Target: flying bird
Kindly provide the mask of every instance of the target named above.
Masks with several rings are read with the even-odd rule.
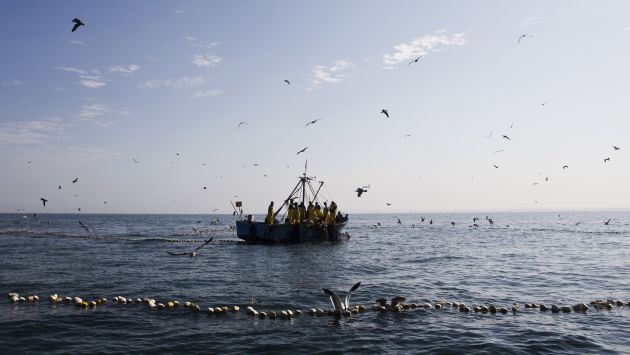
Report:
[[[540,184],[538,182],[534,182],[532,185],[535,186]]]
[[[380,113],[384,114],[388,119],[389,117],[389,115],[388,110],[384,109],[382,109]]]
[[[289,85],[291,84],[289,80],[286,79],[283,81]]]
[[[62,189],[61,185],[58,185],[58,189],[61,190]]]
[[[46,202],[48,202],[48,200],[44,198],[40,198],[40,199],[42,202],[44,207],[46,206]]]
[[[391,206],[391,203],[387,202],[386,204],[387,206]]]
[[[512,140],[506,135],[502,135],[502,138],[509,140]]]
[[[133,158],[132,157],[133,162],[137,164],[141,164],[140,163],[137,159]]]
[[[248,125],[248,123],[244,121],[243,121],[239,122],[237,129],[238,128],[240,128],[242,124],[243,125]]]
[[[71,32],[75,32],[80,26],[84,26],[85,25],[80,19],[76,18],[75,18],[71,21],[75,24],[74,25],[71,31]]]
[[[609,224],[611,220],[610,217],[608,220],[603,222],[605,225],[609,225]]]
[[[78,178],[76,178],[73,180],[72,181],[73,184],[78,182]]]
[[[220,209],[216,208],[211,211],[214,212],[215,212],[219,210]]]
[[[357,197],[361,197],[361,196],[364,192],[368,192],[366,191],[368,190],[360,187],[355,190],[356,194],[357,192]]]
[[[502,149],[498,150],[493,152],[494,153],[499,153],[505,151]]]
[[[608,157],[604,159],[604,163],[608,162],[610,159],[609,157]]]
[[[319,121],[323,119],[315,119],[315,120],[307,122],[305,126],[305,127],[311,124],[314,124]]]
[[[417,58],[413,60],[408,63],[408,66],[414,63],[416,63],[424,56],[421,56],[417,57]]]
[[[93,231],[80,221],[77,223],[79,223],[81,227],[83,227],[86,231],[90,232]]]
[[[203,186],[203,189],[206,190],[208,188],[205,186]]]
[[[620,150],[620,147],[616,146],[612,145],[614,146],[612,146],[614,150]]]
[[[526,37],[532,37],[532,36],[526,33],[524,34],[522,34],[518,39],[517,44],[520,44],[520,41]]]
[[[540,104],[542,105],[540,106],[544,106],[548,103],[545,102]]]
[[[492,136],[493,132],[491,131],[487,137],[486,135],[486,138],[490,138]]]
[[[342,302],[341,298],[327,288],[323,289],[324,293],[330,297],[331,302],[333,306],[336,311],[342,311],[350,309],[349,304],[350,298],[352,293],[358,289],[362,282],[359,282],[352,286],[352,287],[346,294],[344,299]]]
[[[307,147],[304,148],[296,153],[296,155],[300,155],[299,154],[304,152],[309,148]]]
[[[412,134],[406,134],[403,136],[404,138],[412,136]]]
[[[493,163],[493,167],[496,169],[500,168],[498,167],[500,166],[498,166],[494,164]]]
[[[564,165],[563,167],[562,165],[562,169],[567,169],[568,167],[568,165]]]

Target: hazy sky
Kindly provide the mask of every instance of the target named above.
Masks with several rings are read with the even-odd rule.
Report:
[[[188,213],[231,212],[229,201],[242,200],[248,212],[264,212],[270,199],[280,202],[291,191],[308,158],[309,173],[325,180],[324,197],[331,198],[347,213],[374,212],[496,211],[630,208],[630,1],[288,1],[0,1],[0,212],[75,212],[80,207],[84,213]],[[359,199],[353,190],[368,183],[372,187]],[[79,17],[86,25],[71,33],[73,17]],[[40,196],[50,200],[44,209]],[[305,128],[306,121],[322,120]],[[390,119],[379,112],[387,108]],[[418,63],[407,64],[422,54]]]

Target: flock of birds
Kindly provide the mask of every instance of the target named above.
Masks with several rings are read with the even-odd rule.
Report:
[[[73,25],[71,29],[71,33],[77,31],[81,27],[86,25],[80,18],[74,18],[72,21]],[[356,188],[357,197],[360,197],[370,189],[370,184]],[[517,38],[517,45],[527,38],[534,38],[530,34],[524,33]],[[316,124],[324,119],[318,118],[305,123],[305,127]],[[407,66],[418,63],[424,56],[419,56],[408,62]],[[379,112],[386,118],[390,119],[390,113],[388,109],[384,108]],[[40,199],[44,208],[49,201],[49,199],[45,197],[41,197]],[[306,152],[309,147],[307,146],[297,151],[296,156]],[[238,123],[237,128],[240,128],[249,124],[245,120]],[[502,134],[502,138],[507,141],[513,141],[507,134]],[[494,163],[490,165],[496,170],[500,168],[500,164]],[[618,145],[611,146],[615,152],[621,149]],[[603,161],[607,163],[611,161],[610,156],[606,156]],[[291,81],[287,79],[284,79],[284,83],[291,86]],[[562,165],[562,170],[566,170],[570,167],[566,164]],[[133,162],[139,165],[140,161],[133,157]],[[504,151],[504,149],[495,150],[494,153],[500,153]],[[543,181],[547,182],[549,181],[549,177],[545,177]],[[539,182],[535,182],[531,185],[535,186],[539,185]],[[75,178],[72,183],[77,183],[78,178]],[[404,137],[409,137],[413,134],[405,134]],[[392,205],[390,202],[385,203],[388,207]],[[487,138],[492,136],[493,132],[491,131]],[[59,185],[57,189],[61,190],[63,186]],[[540,105],[544,107],[547,103],[545,102]],[[207,186],[203,186],[203,190],[207,190]],[[256,162],[253,166],[260,166]],[[78,212],[82,210],[77,207]],[[267,178],[267,173],[263,175]],[[175,154],[179,156],[180,152]],[[170,163],[174,165],[174,161]],[[107,204],[106,200],[103,204]],[[509,126],[512,128],[513,124]],[[28,162],[30,165],[31,161]]]

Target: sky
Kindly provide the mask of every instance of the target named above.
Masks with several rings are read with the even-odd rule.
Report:
[[[335,201],[345,213],[365,213],[598,210],[630,208],[630,65],[630,3],[626,1],[194,1],[25,1],[0,1],[0,212],[17,212],[113,213],[231,213],[230,201],[243,201],[245,212],[264,213],[270,200],[280,202],[290,193],[308,160],[308,175],[325,182],[321,197]],[[74,17],[80,18],[86,25],[71,33]],[[356,187],[371,186],[360,198],[355,195]]]

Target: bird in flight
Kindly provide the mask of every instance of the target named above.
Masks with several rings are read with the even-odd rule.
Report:
[[[408,66],[412,64],[412,63],[416,63],[424,56],[421,56],[417,57],[417,58],[413,60],[408,63]]]
[[[368,192],[366,191],[368,190],[360,187],[355,190],[355,193],[356,191],[358,197],[362,197],[361,196],[364,192]]]
[[[547,177],[545,177],[545,181],[548,182],[549,178]]]
[[[490,138],[492,136],[493,132],[491,131],[487,137],[486,135],[486,138]]]
[[[612,146],[614,150],[620,150],[620,147],[616,146],[612,145],[614,146]]]
[[[388,110],[384,109],[382,109],[380,113],[383,113],[388,119],[389,117],[389,115]]]
[[[520,44],[520,41],[526,37],[532,37],[532,36],[526,33],[524,34],[522,34],[519,38],[517,42],[517,44]]]
[[[532,185],[535,186],[540,184],[538,182],[534,182]]]
[[[603,222],[605,225],[609,225],[609,224],[611,220],[610,217],[608,220]]]
[[[237,129],[238,128],[239,128],[243,125],[248,125],[248,123],[244,121],[243,121],[239,122]]]
[[[413,134],[406,134],[402,137],[407,138],[405,137],[409,137]]]
[[[323,119],[315,119],[315,120],[307,122],[305,126],[305,127],[311,124],[314,124],[319,121]]]
[[[216,208],[211,211],[214,212],[215,212],[219,210],[220,209]]]
[[[296,153],[296,155],[300,155],[299,154],[304,152],[309,148],[307,147],[304,148]]]
[[[75,32],[80,26],[84,26],[85,25],[80,19],[76,18],[75,18],[71,21],[75,24],[74,25],[71,31],[71,32]]]
[[[500,166],[498,166],[494,164],[493,163],[493,167],[496,169],[500,168],[498,167]]]
[[[283,81],[289,85],[291,84],[289,80],[286,79]]]
[[[132,157],[133,162],[137,164],[141,164],[140,163],[137,159],[133,158]]]
[[[548,103],[545,102],[540,104],[542,105],[540,106],[544,106]]]
[[[256,167],[261,165],[258,163],[254,163],[253,166],[257,166]]]
[[[203,189],[206,190],[208,188],[205,186],[203,186]]]
[[[58,189],[61,190],[62,189],[61,185],[58,185]]]
[[[499,149],[501,150],[494,151],[494,153],[499,153],[505,151],[503,149]]]
[[[42,202],[44,207],[46,206],[46,202],[48,202],[48,200],[44,198],[40,198],[40,199]]]
[[[567,169],[568,167],[568,165],[564,165],[563,167],[562,165],[562,169]]]
[[[608,157],[604,159],[604,163],[608,162],[610,159],[609,157]]]
[[[392,205],[391,202],[385,202],[385,203],[387,206],[388,207]]]
[[[502,138],[509,140],[512,140],[506,135],[502,135]]]
[[[76,178],[73,180],[72,181],[73,184],[78,182],[78,178]]]

